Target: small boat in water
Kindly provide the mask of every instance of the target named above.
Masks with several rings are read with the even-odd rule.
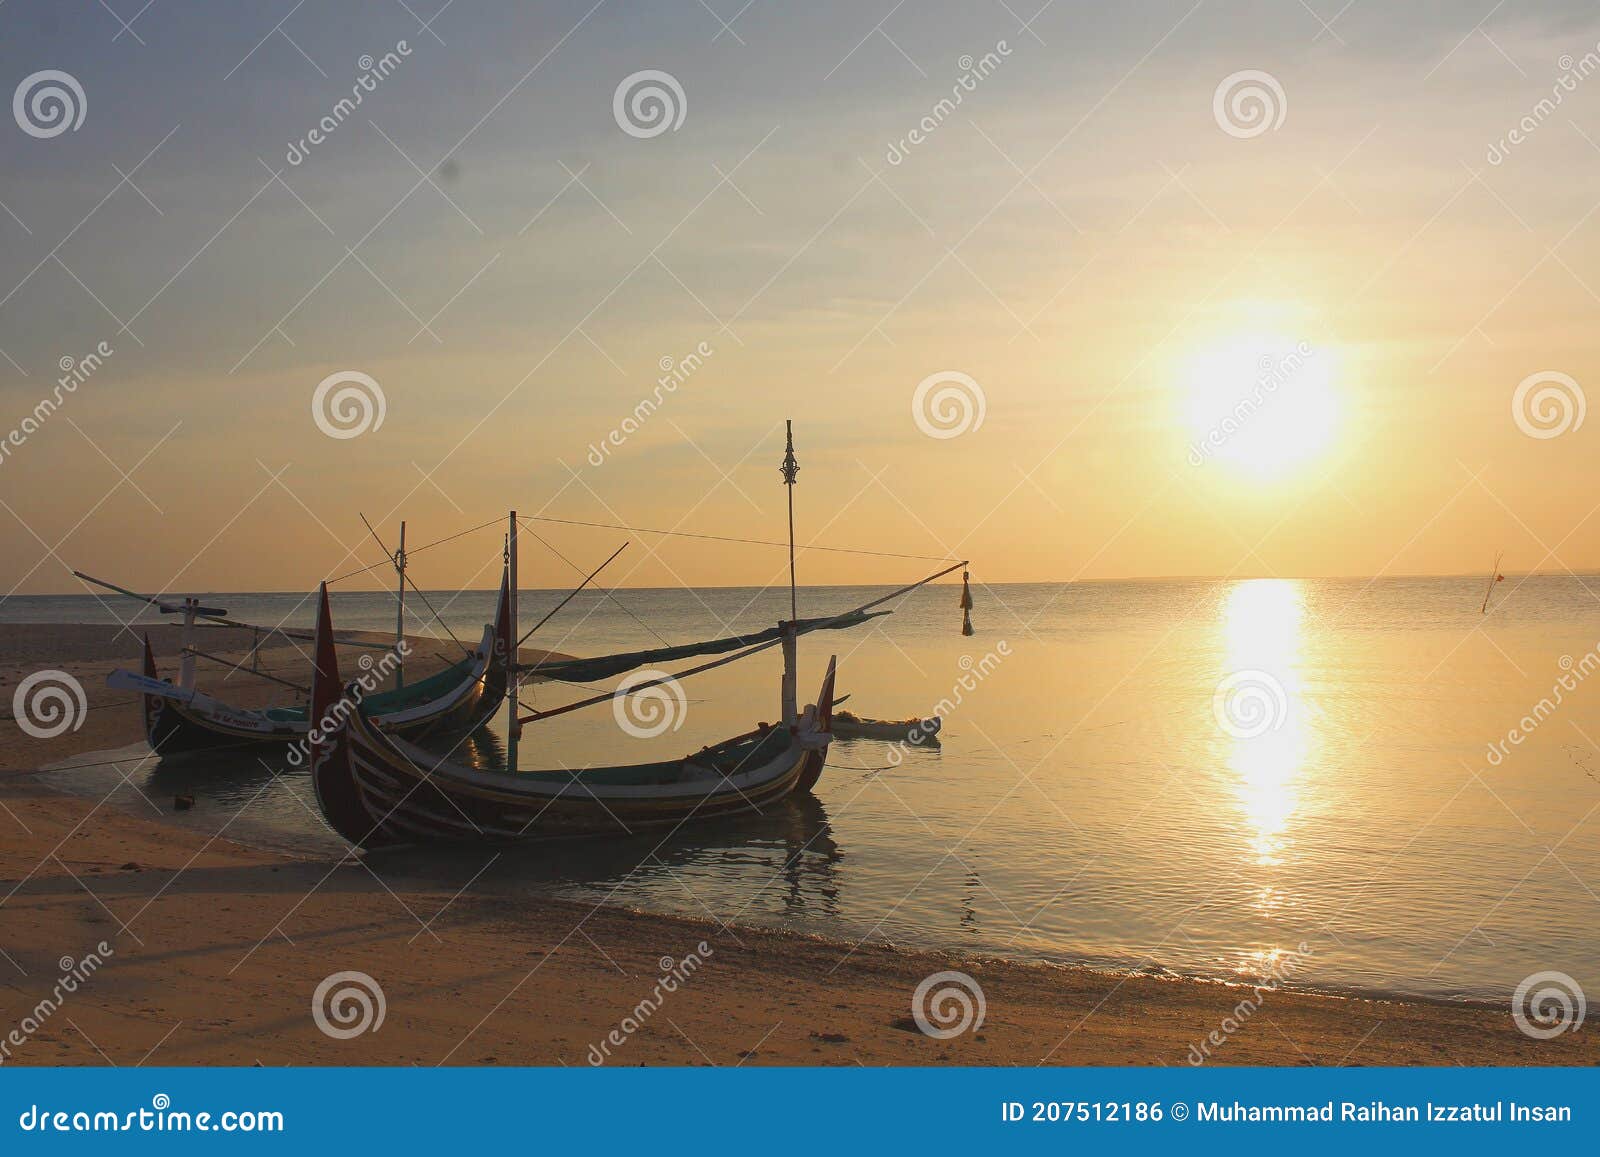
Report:
[[[942,726],[942,719],[938,716],[921,719],[914,718],[890,721],[863,718],[847,710],[839,710],[834,714],[834,735],[840,739],[877,739],[889,741],[901,741],[915,745],[939,746],[938,734]]]
[[[146,737],[153,750],[163,756],[260,744],[289,744],[308,736],[312,714],[306,706],[244,708],[231,705],[199,691],[194,685],[193,664],[187,658],[177,683],[161,679],[146,635],[142,674],[118,668],[107,677],[108,686],[141,694]],[[471,732],[489,720],[503,703],[509,684],[513,640],[508,585],[509,568],[502,581],[495,623],[485,625],[479,646],[462,660],[423,680],[392,690],[367,694],[365,702],[373,720],[394,734],[413,737]],[[193,623],[193,599],[174,610],[187,612],[186,621]],[[371,664],[364,655],[363,669]]]

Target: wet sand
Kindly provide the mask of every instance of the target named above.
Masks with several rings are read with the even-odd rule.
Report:
[[[44,666],[65,668],[81,681],[91,706],[80,729],[54,739],[34,739],[9,720],[0,726],[0,1030],[20,1029],[0,1060],[22,1064],[588,1064],[599,1058],[610,1064],[1187,1064],[1203,1049],[1220,1064],[1596,1064],[1600,1053],[1592,1031],[1536,1041],[1517,1030],[1508,1008],[1263,991],[1200,981],[980,960],[787,935],[700,921],[555,901],[474,894],[471,871],[449,887],[417,884],[393,857],[294,858],[164,823],[157,813],[172,801],[137,801],[144,812],[47,788],[30,773],[77,752],[122,747],[138,738],[137,704],[103,686],[106,671],[138,657],[138,641],[101,627],[29,627],[0,629],[0,690],[8,707],[18,679]],[[926,977],[950,969],[969,974],[984,994],[984,1020],[945,1040],[925,1035],[912,1017],[913,992]],[[382,990],[382,1024],[343,1040],[320,1029],[312,1009],[318,984],[340,972],[363,972]],[[54,1005],[63,967],[75,969],[104,943],[97,970]],[[292,647],[274,647],[270,661],[286,672],[304,668]],[[228,681],[227,698],[249,703],[254,680]],[[158,652],[175,653],[176,639],[152,637]]]

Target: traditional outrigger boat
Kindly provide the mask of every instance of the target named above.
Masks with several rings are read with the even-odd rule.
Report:
[[[141,694],[147,742],[161,756],[262,744],[286,744],[306,738],[313,714],[307,706],[248,708],[233,706],[200,691],[195,687],[194,648],[187,643],[178,682],[162,679],[146,634],[141,674],[118,668],[107,677],[108,686]],[[508,566],[503,574],[495,622],[485,625],[480,643],[461,660],[418,682],[367,695],[366,705],[374,721],[395,734],[412,737],[470,732],[489,721],[504,701],[511,679],[511,657],[514,652]],[[183,613],[186,627],[192,627],[197,618],[226,623],[225,611],[201,607],[192,598],[176,604],[145,598],[167,613]],[[275,629],[273,633],[305,638],[297,633]]]
[[[840,615],[802,621],[794,612],[792,487],[797,470],[790,438],[782,471],[790,489],[791,617],[762,633],[541,666],[534,671],[572,681],[592,681],[656,662],[701,655],[724,656],[671,675],[659,675],[551,709],[520,715],[517,682],[521,669],[513,669],[507,742],[507,772],[476,768],[404,739],[371,715],[371,701],[341,682],[326,584],[319,598],[311,703],[311,770],[316,796],[328,825],[356,847],[366,849],[423,842],[506,841],[532,836],[627,834],[727,816],[768,811],[793,794],[809,792],[819,780],[832,738],[837,656],[830,658],[815,704],[797,707],[797,639],[805,633],[855,626],[872,618],[872,609],[962,566],[962,562]],[[775,648],[782,647],[783,667],[779,724],[766,724],[683,757],[644,763],[525,771],[518,767],[517,750],[524,724],[639,693]],[[515,638],[517,517],[512,511],[508,537],[511,637]]]
[[[312,777],[317,799],[331,828],[362,849],[429,841],[499,841],[551,834],[623,834],[766,808],[794,793],[809,791],[821,775],[829,742],[836,663],[831,659],[816,702],[796,717],[787,698],[784,725],[760,727],[680,759],[632,765],[515,772],[484,771],[458,763],[397,736],[370,719],[366,707],[341,686],[326,590],[320,600],[312,702],[319,729],[312,735]],[[785,653],[792,655],[795,630],[784,632]],[[785,673],[785,690],[792,688],[792,673]]]

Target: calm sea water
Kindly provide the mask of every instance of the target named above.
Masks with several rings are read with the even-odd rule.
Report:
[[[873,626],[802,641],[802,697],[813,697],[828,653],[840,654],[840,684],[859,713],[886,718],[929,713],[946,700],[942,748],[891,754],[883,742],[837,742],[815,798],[773,815],[646,840],[548,841],[504,853],[470,885],[476,892],[537,892],[864,940],[1232,978],[1280,969],[1301,985],[1499,999],[1534,971],[1561,970],[1600,990],[1600,688],[1600,579],[1510,577],[1484,616],[1482,579],[1172,581],[977,588],[976,636],[962,638],[955,588],[923,589]],[[605,705],[531,727],[521,749],[524,768],[677,755],[777,716],[779,661],[774,653],[688,681],[680,728],[648,741],[626,735]],[[786,591],[717,589],[583,594],[533,640],[581,655],[681,641],[774,623],[788,608]],[[133,777],[156,800],[193,789],[202,805],[169,821],[317,851],[339,846],[320,824],[305,779],[245,760],[143,767]],[[488,853],[422,852],[384,858],[387,872],[460,887],[482,869]],[[6,599],[0,621],[84,621],[105,615],[91,598]],[[238,618],[310,625],[310,605],[284,595],[218,595]],[[490,611],[490,592],[429,595],[459,637],[473,640]],[[337,625],[391,630],[394,610],[385,595],[338,595]],[[802,615],[842,611],[881,590],[802,589]],[[56,775],[83,790],[110,790],[115,773],[91,768]],[[505,758],[498,731],[472,740],[462,753],[485,763]],[[588,690],[544,683],[526,697],[543,708]],[[529,625],[560,596],[527,592],[522,614]]]

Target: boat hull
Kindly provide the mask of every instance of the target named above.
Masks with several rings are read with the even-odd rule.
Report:
[[[582,769],[562,776],[479,772],[430,756],[419,748],[373,731],[365,721],[353,720],[347,728],[349,784],[338,794],[354,802],[353,825],[337,830],[362,848],[421,842],[502,842],[549,836],[620,836],[744,814],[763,813],[816,783],[825,761],[825,750],[808,749],[791,739],[769,755],[730,774],[692,778],[701,770],[691,759],[682,761],[686,782],[623,786],[593,783]]]
[[[257,712],[187,705],[176,700],[147,695],[145,715],[147,739],[152,749],[162,756],[240,748],[245,746],[282,747],[307,737],[310,729],[309,721],[277,721]],[[459,734],[475,730],[491,719],[505,699],[504,681],[473,675],[445,701],[406,713],[406,718],[377,715],[375,721],[400,736],[417,738],[432,734]]]

